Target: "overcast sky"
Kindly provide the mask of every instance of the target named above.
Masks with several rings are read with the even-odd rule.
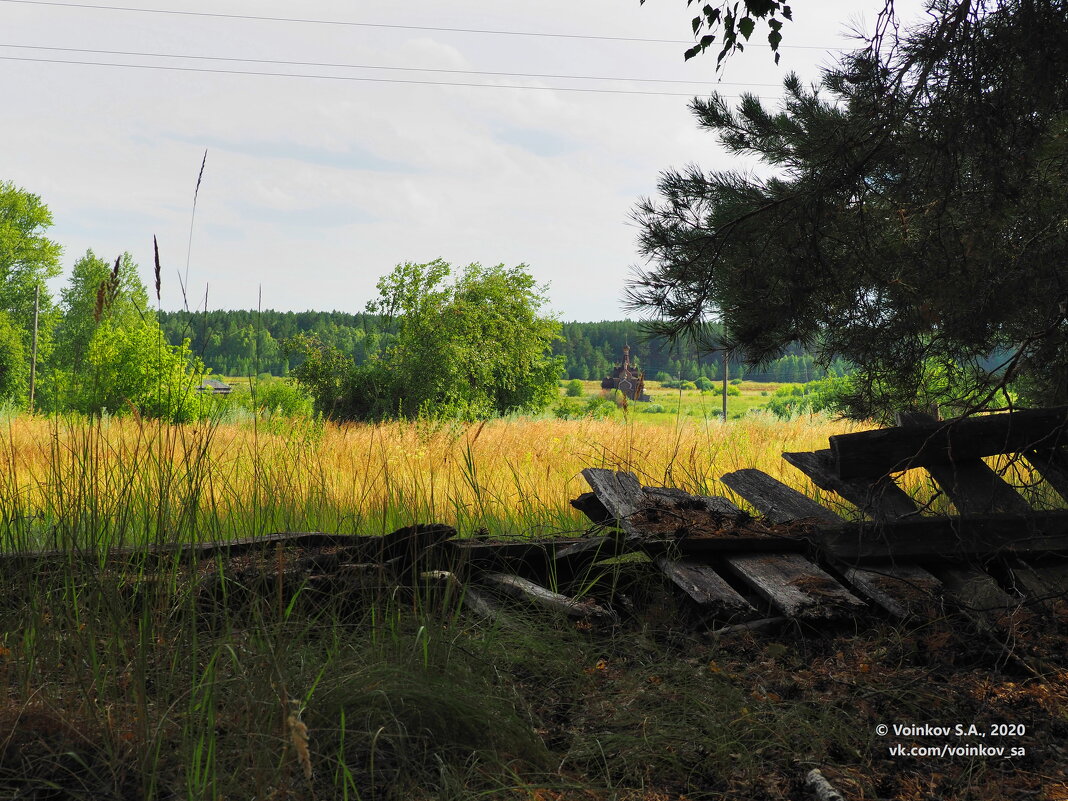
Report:
[[[216,308],[255,308],[260,285],[264,309],[362,311],[378,278],[398,263],[443,258],[454,264],[526,264],[539,281],[548,283],[552,310],[563,320],[621,319],[623,286],[639,258],[630,213],[639,197],[653,195],[660,171],[695,162],[710,170],[732,166],[712,135],[698,131],[686,104],[694,94],[754,92],[773,102],[789,69],[812,81],[850,41],[850,29],[870,25],[884,0],[805,0],[796,4],[778,68],[758,43],[716,75],[714,53],[683,63],[683,44],[325,24],[292,19],[685,41],[693,9],[675,0],[547,0],[525,3],[455,0],[429,3],[239,0],[114,0],[69,4],[0,0],[0,84],[4,97],[0,177],[41,196],[55,217],[50,236],[62,245],[65,271],[89,248],[106,259],[130,250],[150,285],[153,234],[158,237],[164,269],[162,307],[183,307],[177,275],[185,272],[194,186],[204,151],[208,151],[189,254],[189,306]],[[386,67],[687,81],[678,83],[501,76],[382,69]],[[273,20],[142,12],[131,8],[290,18]],[[182,67],[174,70],[50,63],[18,59]],[[426,85],[399,81],[512,84],[530,89]],[[289,73],[337,78],[220,74],[189,69]],[[215,60],[203,57],[356,65],[364,68]],[[202,57],[194,59],[78,52],[57,48]],[[559,91],[563,87],[670,95]]]

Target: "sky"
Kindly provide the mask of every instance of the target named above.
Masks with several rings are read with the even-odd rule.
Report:
[[[300,3],[226,0],[87,0],[83,3],[0,0],[0,80],[5,120],[0,128],[1,178],[41,197],[54,216],[48,236],[62,245],[64,274],[88,248],[107,260],[129,250],[151,286],[153,235],[158,239],[163,270],[162,308],[325,310],[359,312],[376,295],[376,281],[404,261],[524,265],[548,290],[549,310],[563,320],[636,319],[621,301],[633,268],[643,266],[631,213],[641,196],[654,196],[660,172],[694,163],[708,170],[754,168],[725,154],[712,133],[699,131],[687,106],[694,95],[754,93],[774,107],[789,70],[811,82],[873,22],[884,0],[810,0],[796,4],[778,64],[758,41],[716,73],[714,52],[683,62],[694,7],[673,0],[541,0],[537,3],[304,0]],[[441,70],[589,77],[602,79],[474,74]],[[194,192],[205,151],[206,159],[193,215]],[[429,85],[425,82],[510,86]]]

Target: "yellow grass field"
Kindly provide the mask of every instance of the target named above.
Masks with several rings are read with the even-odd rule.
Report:
[[[586,466],[631,470],[647,485],[677,486],[697,493],[732,495],[717,477],[742,467],[757,467],[812,496],[820,497],[806,478],[779,458],[782,451],[826,448],[828,436],[853,430],[855,425],[813,417],[786,422],[758,416],[725,424],[681,419],[676,428],[640,422],[528,419],[491,421],[484,424],[432,426],[408,423],[334,425],[278,420],[256,424],[170,426],[126,417],[94,422],[23,417],[9,418],[0,430],[0,508],[4,508],[2,547],[43,547],[52,539],[111,544],[232,538],[286,530],[373,534],[416,522],[447,521],[469,534],[483,527],[496,536],[553,535],[583,530],[587,521],[567,503],[587,488],[579,472]]]

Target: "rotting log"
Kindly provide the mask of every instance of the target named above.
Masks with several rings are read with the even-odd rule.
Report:
[[[533,582],[518,576],[500,573],[486,573],[480,577],[513,597],[526,600],[544,608],[573,617],[603,621],[618,622],[618,616],[614,610],[602,606],[590,599],[577,599],[554,592]]]
[[[745,555],[732,555],[724,557],[724,561],[740,579],[787,617],[804,620],[837,619],[854,615],[865,608],[865,604],[823,570],[798,554],[776,554],[767,556]]]
[[[1055,447],[1068,442],[1068,405],[1050,409],[1027,410],[946,421],[925,422],[914,426],[865,431],[831,436],[829,441],[838,478],[874,478],[911,468],[1017,452]]]
[[[691,560],[682,559],[678,560],[661,557],[655,561],[661,571],[705,612],[719,619],[736,621],[743,620],[756,616],[757,610],[722,577],[718,574],[712,566]]]
[[[469,584],[462,583],[452,571],[434,570],[420,573],[420,579],[444,582],[451,588],[460,595],[462,604],[477,616],[507,628],[515,628],[516,624],[499,605],[486,598]]]
[[[716,638],[740,633],[762,631],[780,626],[788,622],[789,619],[783,616],[774,616],[725,626],[718,628],[709,630],[706,635]]]

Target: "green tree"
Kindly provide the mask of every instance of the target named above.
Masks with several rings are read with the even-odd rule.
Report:
[[[6,312],[0,310],[0,401],[14,401],[21,404],[27,394],[29,371],[21,334],[14,325]]]
[[[0,310],[8,314],[8,323],[17,333],[21,343],[21,350],[13,350],[13,340],[8,342],[9,375],[21,375],[25,369],[15,365],[10,359],[27,357],[31,351],[35,292],[40,288],[40,302],[38,352],[41,357],[48,356],[50,341],[50,332],[56,318],[55,308],[45,282],[60,273],[60,246],[45,236],[45,232],[52,224],[52,215],[39,197],[17,187],[12,182],[1,182],[0,187]]]
[[[816,350],[822,366],[843,358],[857,367],[844,406],[853,417],[887,417],[896,409],[943,403],[970,410],[1001,405],[1015,393],[1030,404],[1068,403],[1068,288],[1063,269],[1068,251],[1068,54],[1068,6],[1051,0],[947,1],[933,5],[929,22],[900,36],[884,25],[868,45],[825,72],[820,87],[804,87],[795,76],[787,77],[785,105],[775,113],[747,95],[735,111],[718,95],[691,104],[701,126],[717,134],[729,152],[760,157],[768,168],[762,176],[729,172],[707,174],[695,167],[662,175],[659,200],[642,200],[637,210],[642,250],[654,263],[631,287],[633,305],[659,315],[658,333],[671,337],[695,333],[709,316],[722,321],[730,335],[722,342],[758,364],[776,358],[794,340]],[[1001,369],[988,369],[989,355],[1006,353]]]
[[[404,263],[378,282],[379,299],[368,305],[370,312],[384,315],[392,324],[393,343],[382,355],[357,366],[346,354],[312,339],[288,343],[307,359],[293,374],[315,396],[318,410],[347,419],[369,419],[389,417],[447,416],[479,420],[513,412],[533,412],[545,408],[556,396],[563,358],[551,355],[552,342],[558,335],[559,323],[541,313],[545,294],[523,266],[486,268],[474,263],[454,277],[450,265],[438,260],[425,264]]]
[[[62,319],[56,330],[56,346],[52,356],[51,405],[54,409],[69,408],[89,414],[123,413],[131,409],[145,415],[180,421],[191,420],[197,413],[200,400],[194,391],[197,373],[204,369],[191,355],[187,343],[177,347],[168,345],[152,310],[148,306],[148,295],[129,254],[123,254],[112,267],[89,251],[74,266],[68,287],[62,291]]]

